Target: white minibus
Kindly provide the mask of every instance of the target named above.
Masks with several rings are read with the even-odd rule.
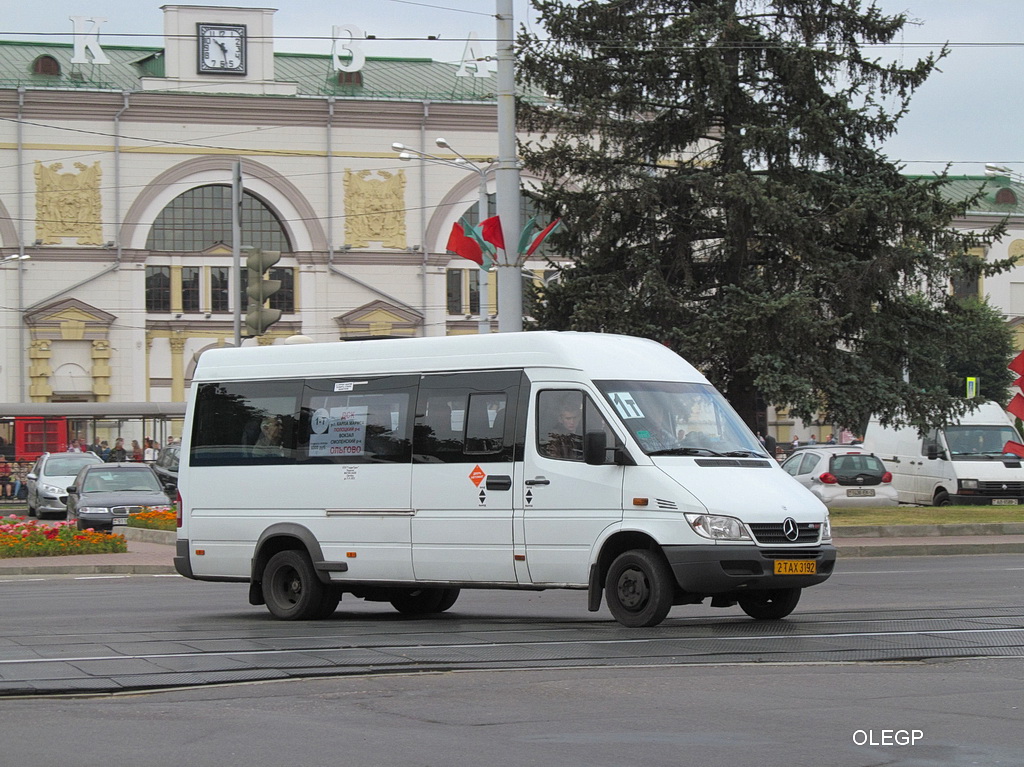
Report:
[[[533,332],[215,349],[201,355],[192,381],[180,457],[176,570],[196,580],[248,582],[250,604],[264,604],[277,619],[319,619],[333,613],[343,595],[389,603],[404,614],[434,614],[451,608],[462,589],[586,589],[591,612],[605,600],[614,618],[625,626],[657,626],[675,604],[737,605],[756,619],[782,619],[795,608],[803,588],[826,581],[836,562],[826,507],[782,470],[723,398],[695,368],[660,343],[631,337],[588,333]]]
[[[927,505],[1016,505],[1024,502],[1024,471],[1020,456],[1003,452],[1007,442],[1022,442],[1010,415],[996,402],[988,401],[981,404],[952,423],[920,433],[917,428],[884,426],[875,418],[870,421],[865,434],[865,445],[880,458],[891,473],[900,502]]]

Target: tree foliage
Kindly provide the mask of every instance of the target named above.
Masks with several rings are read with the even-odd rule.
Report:
[[[520,106],[521,127],[531,136],[520,145],[526,168],[547,179],[538,193],[539,203],[567,223],[553,243],[574,265],[546,290],[536,318],[540,327],[627,333],[660,340],[697,365],[753,426],[756,395],[809,421],[814,415],[859,430],[873,412],[889,421],[931,425],[960,414],[967,406],[953,380],[967,370],[1009,360],[1010,338],[988,307],[962,304],[949,295],[951,277],[993,273],[1007,266],[970,254],[1002,232],[965,233],[950,226],[974,200],[948,201],[941,195],[944,177],[910,178],[879,150],[947,49],[909,64],[881,62],[873,46],[895,40],[907,20],[851,0],[534,0],[546,38],[525,31],[520,35],[519,77],[523,86],[549,94],[549,104]]]

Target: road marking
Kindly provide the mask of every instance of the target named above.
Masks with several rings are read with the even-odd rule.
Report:
[[[190,652],[69,657],[0,659],[0,666],[10,666],[33,663],[67,663],[120,660],[148,660],[178,658],[282,655],[361,650],[379,650],[386,656],[404,648],[422,650],[431,648],[454,649],[488,649],[518,647],[542,647],[579,644],[579,640],[534,641],[439,644],[420,643],[405,645],[371,645],[347,644],[336,647],[313,646],[301,648],[254,650],[223,650],[215,652]],[[912,636],[919,635],[986,634],[1022,632],[1024,627],[999,627],[905,631],[851,632],[808,634],[756,635],[739,635],[720,637],[681,637],[673,639],[658,637],[627,639],[587,640],[586,645],[601,645],[661,643],[672,641],[682,643],[736,641],[746,642],[753,641],[780,640],[791,642],[795,639],[817,639]]]

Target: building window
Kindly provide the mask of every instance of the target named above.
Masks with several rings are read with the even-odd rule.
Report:
[[[145,304],[147,312],[169,312],[171,307],[170,282],[170,266],[153,266],[146,268]]]
[[[200,267],[182,267],[182,310],[185,312],[199,312],[201,305],[200,278]]]
[[[447,274],[447,306],[449,315],[478,315],[480,311],[480,300],[479,269],[448,269]]]
[[[173,199],[157,216],[147,240],[146,248],[152,251],[184,251],[201,252],[217,245],[232,246],[231,186],[213,185],[194,188]],[[275,214],[255,195],[245,191],[243,195],[241,215],[242,242],[245,247],[257,247],[271,251],[291,252],[291,247],[284,229]]]
[[[281,281],[281,288],[269,298],[268,304],[270,309],[278,309],[285,313],[295,313],[294,269],[287,267],[275,267],[270,270],[270,279]]]
[[[211,293],[211,311],[217,313],[229,312],[231,310],[229,298],[230,271],[228,267],[211,267],[210,271]]]
[[[41,55],[34,60],[32,70],[33,74],[53,76],[59,76],[61,73],[59,62],[53,57],[49,55]]]
[[[281,288],[269,297],[267,304],[269,308],[278,309],[285,313],[295,313],[294,269],[290,267],[272,267],[269,271],[268,279],[281,281]],[[241,272],[240,291],[239,291],[242,301],[241,306],[245,312],[249,299],[247,294],[248,280],[248,271],[244,269]]]

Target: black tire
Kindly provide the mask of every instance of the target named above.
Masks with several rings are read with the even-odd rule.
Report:
[[[673,604],[675,581],[667,562],[658,554],[646,550],[638,549],[625,552],[616,558],[609,569],[605,583],[606,600],[613,617],[621,624],[628,627],[648,627],[660,624],[666,617]]]
[[[934,495],[933,506],[952,506],[950,498],[947,492],[943,490],[940,490]]]
[[[323,597],[318,608],[310,619],[325,619],[330,617],[336,610],[342,598],[342,592],[329,588],[325,588]]]
[[[33,507],[29,505],[27,508],[27,516],[30,517],[35,517],[36,515],[36,509]]]
[[[778,620],[786,617],[794,610],[798,603],[803,589],[797,588],[788,588],[753,592],[738,599],[738,604],[747,615],[758,620]]]
[[[441,600],[437,608],[437,612],[445,612],[455,604],[461,593],[460,589],[444,589]]]
[[[320,581],[307,554],[303,551],[287,550],[278,553],[271,557],[263,571],[262,585],[264,598],[268,609],[274,617],[283,620],[310,620],[323,618],[332,613],[337,606],[336,593],[328,590]]]
[[[413,589],[396,589],[390,602],[395,609],[404,614],[413,615],[425,615],[440,612],[448,590],[436,588],[417,588]]]

